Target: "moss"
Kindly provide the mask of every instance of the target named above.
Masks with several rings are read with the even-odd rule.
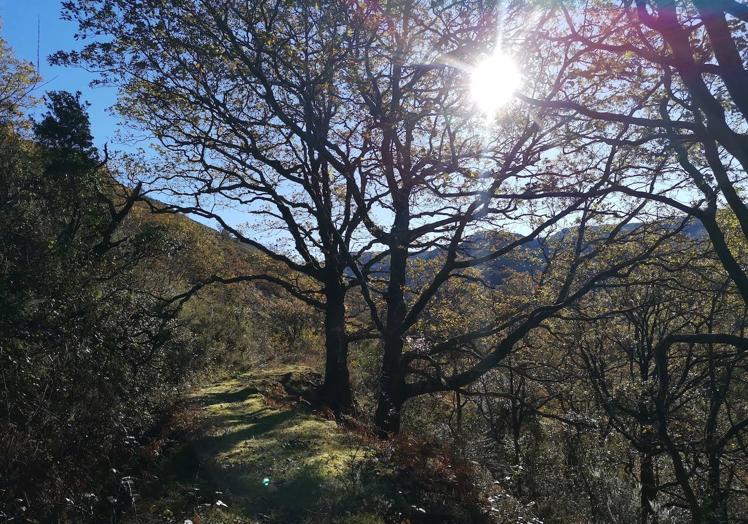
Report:
[[[289,373],[302,374],[309,371],[299,365],[250,373],[196,389],[190,395],[192,403],[200,409],[200,428],[163,460],[156,480],[141,490],[149,495],[139,502],[138,522],[183,523],[185,519],[201,522],[356,522],[364,524],[384,522],[378,514],[395,488],[360,465],[367,464],[373,453],[358,436],[342,430],[333,422],[303,411],[275,405],[270,399],[278,389],[279,378]],[[135,512],[128,517],[134,523]],[[217,505],[218,499],[228,507]]]

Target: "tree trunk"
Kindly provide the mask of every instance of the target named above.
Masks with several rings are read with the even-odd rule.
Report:
[[[325,320],[325,343],[326,349],[324,382],[321,391],[321,396],[324,403],[331,408],[336,415],[353,413],[354,409],[353,398],[347,362],[348,354],[348,343],[345,324],[345,289],[336,277],[333,282],[327,284],[325,290],[326,299]]]
[[[398,433],[400,429],[402,407],[404,403],[404,378],[400,367],[403,345],[403,341],[398,337],[392,337],[385,341],[383,364],[380,379],[380,389],[377,409],[375,416],[375,423],[381,436]]]
[[[709,349],[709,374],[710,406],[705,429],[705,450],[707,458],[708,469],[705,499],[702,503],[704,510],[704,521],[710,524],[727,524],[728,518],[726,503],[727,492],[722,489],[721,482],[721,461],[722,447],[718,443],[717,433],[720,410],[723,405],[732,374],[729,368],[721,372],[717,369],[718,364],[717,357],[714,353],[711,343]]]
[[[721,467],[719,453],[713,449],[707,449],[708,463],[708,474],[706,499],[703,504],[704,510],[704,522],[711,524],[727,524],[728,520],[725,497],[721,485],[721,475],[720,471]]]
[[[653,463],[653,458],[651,454],[647,452],[640,453],[640,481],[641,485],[640,498],[641,524],[656,524],[658,521],[657,513],[653,510],[652,503],[655,499],[657,493],[657,489]]]
[[[513,398],[511,400],[511,417],[513,449],[516,480],[516,495],[523,498],[522,471],[521,466],[522,456],[521,449],[522,413],[523,409],[517,398],[525,399],[524,384],[520,377],[520,385],[516,387],[513,369],[510,365],[509,370],[509,391]]]
[[[703,522],[702,510],[696,495],[690,484],[690,475],[683,461],[680,452],[676,447],[670,436],[668,428],[668,397],[669,375],[667,350],[670,344],[665,344],[661,341],[654,349],[655,363],[655,369],[658,380],[658,390],[655,402],[657,423],[657,431],[660,442],[670,457],[675,477],[682,490],[687,503],[691,512],[691,524],[699,524]]]
[[[396,219],[396,226],[393,231],[393,243],[390,247],[390,276],[386,293],[387,309],[387,321],[384,339],[384,350],[380,380],[380,388],[378,404],[375,416],[375,422],[381,436],[400,432],[401,412],[405,400],[405,379],[402,367],[402,356],[404,345],[403,335],[401,331],[406,314],[406,306],[404,292],[406,280],[407,257],[408,255],[405,238],[407,234],[407,214],[400,214]]]

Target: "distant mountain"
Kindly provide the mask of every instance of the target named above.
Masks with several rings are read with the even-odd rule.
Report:
[[[567,238],[571,239],[576,238],[576,228],[564,228],[543,241],[533,239],[515,248],[507,254],[479,266],[485,279],[492,285],[500,283],[508,272],[531,272],[540,267],[542,259],[549,254],[550,248]],[[523,237],[516,233],[485,230],[471,235],[465,238],[459,250],[460,257],[476,259],[485,256]],[[696,220],[691,220],[684,228],[682,232],[685,237],[695,240],[703,240],[707,238],[707,234],[702,224]],[[436,248],[417,254],[414,258],[426,261],[435,259],[445,253],[445,249]],[[386,257],[372,266],[372,273],[381,273],[383,277],[390,267]],[[603,234],[607,226],[588,226],[587,235]],[[641,227],[643,223],[633,223],[622,227],[622,233],[629,233]],[[679,226],[677,222],[669,221],[662,224],[663,230],[667,231]],[[361,257],[364,263],[377,255],[372,252]]]

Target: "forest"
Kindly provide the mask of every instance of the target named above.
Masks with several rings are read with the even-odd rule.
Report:
[[[78,48],[60,48],[46,59],[57,68],[82,68],[96,75],[90,91],[47,90],[38,66],[20,59],[5,38],[0,46],[0,521],[42,523],[547,523],[722,524],[748,522],[748,161],[748,3],[740,0],[64,0],[57,7],[63,20],[75,27]],[[89,104],[97,86],[113,87],[127,145],[101,144],[93,135]]]

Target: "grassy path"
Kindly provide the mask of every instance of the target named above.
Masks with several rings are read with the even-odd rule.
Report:
[[[349,522],[370,523],[381,522],[381,503],[392,496],[393,487],[372,472],[371,463],[373,454],[359,436],[340,429],[334,422],[276,400],[284,396],[282,381],[290,375],[301,376],[306,371],[302,368],[280,368],[256,372],[199,388],[191,394],[192,411],[196,421],[190,434],[166,453],[153,477],[140,488],[142,497],[127,517],[126,522],[184,524],[188,519],[195,524],[261,522]]]

